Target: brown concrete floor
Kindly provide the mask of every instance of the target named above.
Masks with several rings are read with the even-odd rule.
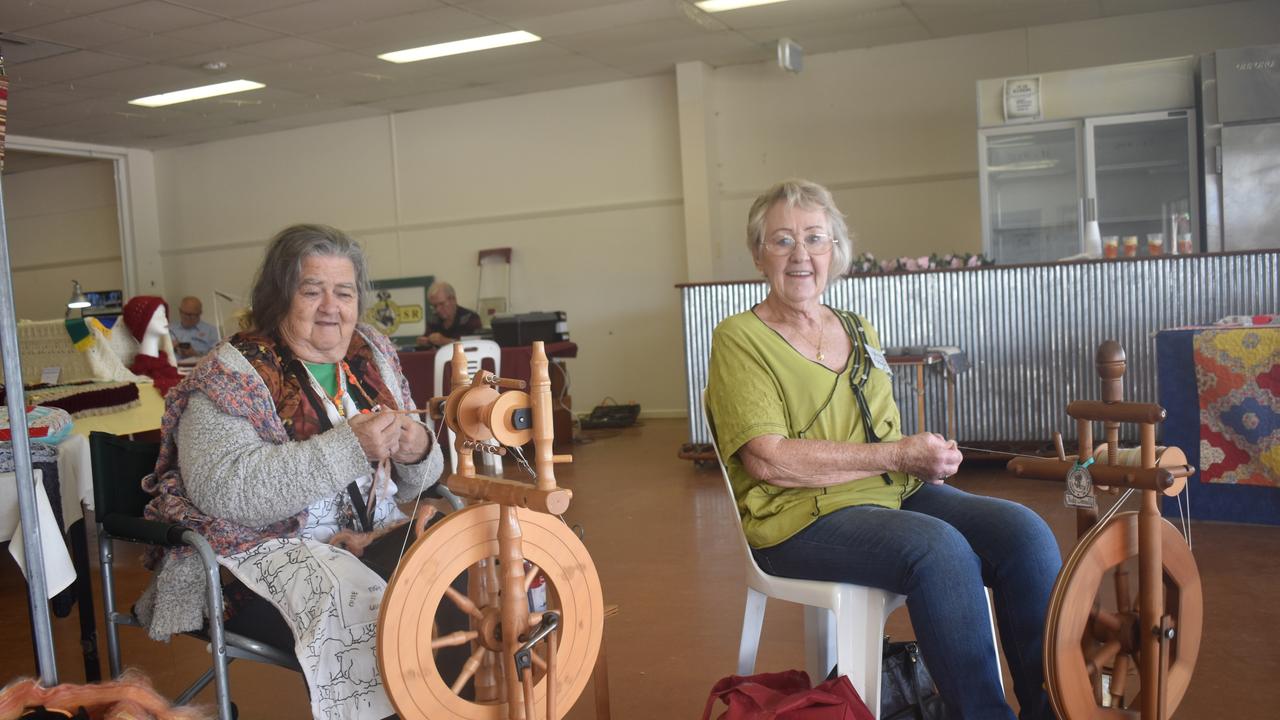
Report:
[[[652,420],[624,431],[589,433],[595,441],[575,447],[576,464],[556,469],[562,485],[575,489],[575,500],[566,519],[584,527],[586,543],[599,570],[607,602],[619,604],[621,612],[605,624],[614,719],[637,720],[698,717],[712,683],[734,670],[744,597],[743,572],[729,503],[717,473],[676,458],[676,450],[687,437],[683,420]],[[1205,592],[1204,638],[1195,675],[1175,718],[1182,720],[1273,717],[1280,702],[1280,587],[1280,528],[1216,523],[1194,523],[1193,538]],[[305,692],[299,676],[281,669],[240,662],[232,665],[232,689],[243,718],[308,718]],[[1065,551],[1074,539],[1074,516],[1061,506],[1061,487],[1050,483],[1009,478],[998,463],[964,468],[954,483],[969,490],[1024,502],[1048,519]],[[162,692],[175,693],[202,668],[208,656],[200,642],[180,637],[168,645],[148,642],[139,630],[123,629],[125,663],[144,670]],[[23,582],[11,560],[0,562],[0,681],[34,673]],[[802,616],[798,606],[772,601],[766,617],[758,664],[761,671],[803,667]],[[75,614],[53,622],[61,681],[84,680]],[[126,555],[121,574],[124,597],[132,599],[146,581],[135,557]],[[590,684],[568,716],[572,720],[593,719]],[[904,610],[890,619],[888,632],[897,638],[911,635]]]

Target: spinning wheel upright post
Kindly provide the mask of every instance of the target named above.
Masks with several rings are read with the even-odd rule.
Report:
[[[604,615],[602,592],[596,570],[580,540],[558,516],[568,508],[573,493],[556,485],[554,464],[571,462],[571,456],[554,454],[548,361],[541,341],[533,344],[531,393],[524,392],[525,382],[499,378],[482,369],[469,379],[460,343],[454,345],[452,390],[447,397],[433,398],[429,404],[454,432],[459,472],[446,482],[450,490],[475,502],[443,519],[419,538],[405,555],[385,592],[379,619],[378,663],[391,701],[402,718],[473,718],[477,720],[552,720],[566,714],[586,684],[601,643]],[[505,454],[510,447],[526,470],[535,476],[535,484],[476,474],[472,451]],[[470,629],[441,635],[433,627],[437,607],[446,600],[470,617]],[[469,645],[472,654],[456,677],[444,678],[434,659],[436,649]],[[541,577],[549,587],[546,609],[531,609],[527,591]],[[533,442],[535,470],[525,463],[519,447]],[[457,592],[451,583],[466,571],[468,594]],[[469,684],[474,699],[466,697]]]
[[[1165,720],[1174,712],[1188,687],[1198,653],[1202,627],[1203,599],[1199,574],[1187,540],[1159,514],[1159,495],[1177,496],[1194,470],[1178,447],[1157,447],[1154,429],[1166,414],[1159,405],[1122,401],[1121,387],[1126,357],[1119,344],[1108,340],[1099,347],[1095,361],[1102,384],[1102,401],[1072,401],[1066,409],[1078,428],[1079,454],[1067,457],[1058,442],[1059,459],[1015,458],[1007,467],[1017,476],[1067,481],[1067,504],[1077,509],[1079,542],[1066,561],[1051,594],[1045,633],[1045,671],[1048,690],[1055,713],[1065,720],[1132,718]],[[1116,513],[1123,498],[1099,522],[1094,487],[1115,492],[1118,487],[1142,494],[1140,511]],[[1118,447],[1120,423],[1139,424],[1140,448],[1123,450]],[[1127,563],[1137,557],[1139,587],[1136,598],[1131,595]],[[1103,422],[1107,443],[1094,449],[1092,442],[1093,422]],[[1131,710],[1131,670],[1136,670],[1138,711]],[[1109,576],[1114,596],[1108,603],[1101,593]]]

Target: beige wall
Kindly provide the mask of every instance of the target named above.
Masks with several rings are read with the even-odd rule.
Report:
[[[787,176],[804,176],[829,185],[856,235],[855,248],[881,257],[981,251],[981,225],[977,165],[976,83],[982,79],[1142,61],[1280,41],[1280,2],[1260,0],[901,44],[806,57],[804,72],[792,76],[769,64],[721,68],[714,72],[709,92],[715,111],[719,164],[719,236],[713,242],[717,261],[712,279],[739,279],[756,275],[744,246],[743,225],[751,199],[771,184]],[[1153,8],[1177,3],[1150,2]]]
[[[7,174],[3,180],[4,204],[16,316],[21,319],[44,320],[63,317],[74,280],[79,280],[84,290],[123,289],[120,237],[116,206],[117,199],[113,163],[105,160],[90,160],[38,170]]]
[[[754,277],[742,239],[743,218],[752,196],[784,176],[804,175],[830,185],[858,235],[858,248],[882,256],[981,249],[976,147],[975,83],[985,78],[1139,61],[1277,41],[1280,3],[1260,0],[809,56],[802,74],[785,74],[770,63],[686,71],[665,76],[498,99],[157,152],[155,156],[166,289],[174,298],[190,293],[209,298],[214,288],[243,296],[266,238],[288,222],[319,221],[345,228],[365,242],[375,279],[431,274],[452,280],[465,304],[477,296],[476,250],[513,246],[512,307],[518,310],[565,310],[582,353],[572,366],[575,405],[586,410],[608,395],[662,414],[684,412],[682,344],[677,282]]]
[[[477,250],[512,246],[511,305],[514,310],[565,310],[582,358],[571,364],[572,393],[578,409],[589,409],[606,396],[641,402],[647,411],[683,412],[678,283],[685,277],[678,138],[673,77],[656,77],[447,107],[156,152],[166,285],[173,300],[187,293],[210,299],[213,289],[244,296],[267,238],[286,224],[305,221],[329,223],[353,233],[367,249],[373,279],[429,275],[452,281],[464,305],[472,305],[478,290]]]

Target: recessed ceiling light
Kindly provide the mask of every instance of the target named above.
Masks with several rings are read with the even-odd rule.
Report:
[[[265,87],[262,83],[242,79],[232,81],[191,88],[130,100],[129,104],[147,107],[158,107],[257,89]]]
[[[702,0],[694,4],[700,9],[706,12],[711,13],[721,12],[743,8],[777,3],[788,1],[786,0]]]
[[[539,41],[541,37],[525,31],[509,32],[436,44],[380,54],[378,58],[395,63],[406,63],[489,49]]]

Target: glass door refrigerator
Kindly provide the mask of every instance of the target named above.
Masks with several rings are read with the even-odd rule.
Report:
[[[1085,119],[1084,124],[1086,176],[1085,206],[1095,208],[1105,255],[1134,256],[1155,256],[1167,254],[1187,254],[1198,250],[1199,208],[1195,113],[1191,109]]]
[[[978,82],[978,154],[984,254],[1001,264],[1049,262],[1088,254],[1118,257],[1195,252],[1201,251],[1198,150],[1198,131],[1196,125],[1194,59],[1190,57],[1036,75],[1042,117],[1033,120],[1007,119],[1002,101],[1003,87],[1020,78],[985,80]],[[1090,248],[1085,240],[1093,220],[1097,223],[1100,247]]]

